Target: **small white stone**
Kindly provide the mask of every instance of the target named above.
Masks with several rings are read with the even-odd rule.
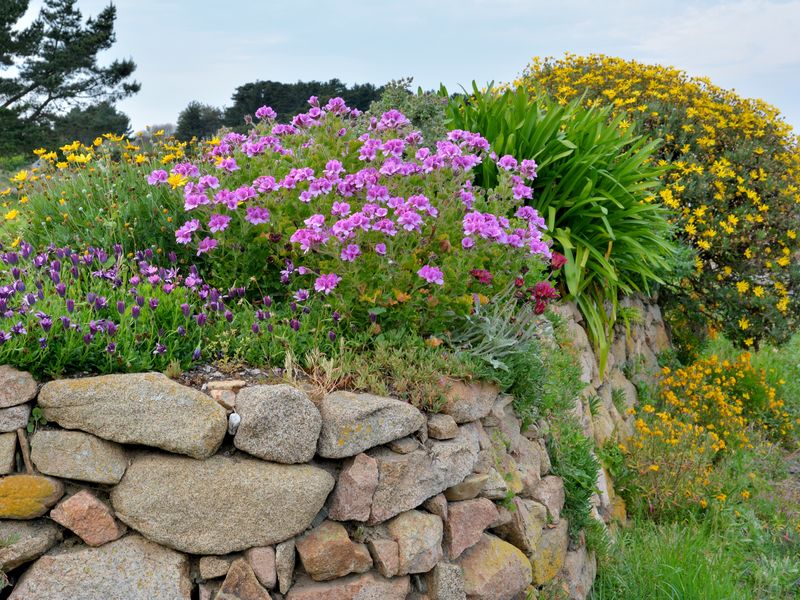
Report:
[[[228,433],[231,435],[235,435],[238,429],[241,419],[240,415],[234,412],[229,415],[228,422]]]

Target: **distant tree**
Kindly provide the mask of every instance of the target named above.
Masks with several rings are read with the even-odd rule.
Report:
[[[75,107],[65,115],[57,118],[54,123],[53,129],[54,135],[59,144],[78,140],[84,143],[88,143],[105,133],[130,135],[130,118],[107,102],[102,103],[84,108]]]
[[[75,7],[76,0],[45,0],[41,12],[32,26],[18,33],[14,27],[27,8],[28,0],[0,0],[0,69],[16,68],[0,77],[0,108],[14,110],[22,121],[29,123],[40,123],[51,121],[66,109],[75,106],[81,107],[105,101],[111,103],[139,91],[141,85],[129,79],[136,68],[132,60],[116,60],[106,67],[99,66],[97,58],[99,53],[110,48],[115,41],[114,27],[116,8],[111,3],[95,18],[89,18],[83,24],[81,12]]]
[[[383,88],[370,84],[354,84],[351,88],[338,79],[332,79],[326,82],[315,81],[290,83],[284,83],[272,81],[258,81],[238,86],[232,97],[232,105],[225,110],[224,124],[233,127],[241,126],[246,115],[252,115],[257,108],[263,105],[269,105],[277,112],[280,119],[288,119],[309,109],[307,101],[310,96],[317,96],[323,104],[333,97],[342,97],[348,105],[363,111],[367,109],[371,103],[379,98]]]
[[[191,101],[187,106],[179,115],[177,124],[176,137],[181,140],[189,140],[193,137],[200,139],[212,136],[223,124],[223,113],[222,109],[195,101]]]
[[[28,10],[29,0],[0,0],[0,67],[12,67],[17,57],[31,56],[41,37],[42,29],[41,21],[34,21],[29,27],[22,29],[15,26]]]

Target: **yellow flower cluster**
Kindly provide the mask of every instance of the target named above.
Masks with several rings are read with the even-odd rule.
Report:
[[[525,86],[532,94],[549,93],[563,103],[582,96],[586,105],[613,105],[613,111],[647,135],[663,140],[659,160],[667,168],[662,178],[663,186],[656,198],[673,211],[675,226],[696,253],[693,272],[681,282],[688,298],[697,298],[704,318],[710,317],[734,340],[742,344],[789,328],[773,326],[793,317],[794,305],[792,263],[797,256],[796,232],[800,218],[800,154],[797,137],[775,108],[759,100],[746,99],[714,85],[706,78],[693,78],[672,67],[645,64],[601,55],[579,56],[568,54],[563,59],[535,59],[515,84]],[[739,325],[743,316],[751,327]]]
[[[82,189],[82,179],[101,177],[117,180],[121,185],[131,177],[141,178],[144,172],[135,167],[156,169],[181,160],[194,151],[192,143],[179,141],[172,137],[163,137],[163,132],[141,132],[133,138],[107,133],[87,145],[77,141],[62,146],[56,150],[41,148],[34,150],[37,160],[33,166],[19,171],[4,182],[0,181],[0,205],[3,218],[0,223],[9,223],[8,227],[1,230],[0,242],[16,244],[26,225],[36,219],[42,226],[57,221],[65,224],[81,216],[80,223],[75,223],[76,232],[87,225],[86,220],[91,203],[90,199],[80,194],[73,196],[65,192],[71,187],[63,185],[65,179],[73,182],[72,189]],[[115,200],[102,210],[91,211],[94,224],[102,225],[119,206]]]
[[[659,407],[644,403],[635,422],[635,431],[624,447],[630,465],[638,474],[638,485],[651,510],[662,512],[692,504],[705,508],[713,501],[724,502],[725,498],[714,475],[718,454],[744,447],[752,448],[751,436],[759,435],[775,439],[790,439],[800,422],[788,413],[775,388],[767,384],[765,372],[753,368],[750,353],[744,353],[731,361],[712,356],[673,371],[664,367],[660,381]],[[739,494],[743,501],[749,498],[750,492]]]

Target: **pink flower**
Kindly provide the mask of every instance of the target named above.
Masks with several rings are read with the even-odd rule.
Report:
[[[212,214],[209,220],[209,228],[211,232],[215,232],[224,231],[228,226],[230,222],[231,218],[230,216],[221,214]]]
[[[198,245],[197,255],[199,256],[201,254],[206,253],[214,249],[218,246],[218,241],[215,239],[209,237],[205,237]]]
[[[333,273],[328,274],[322,274],[315,280],[314,287],[315,291],[324,293],[326,295],[330,294],[336,287],[341,280],[341,277]]]
[[[512,156],[507,154],[500,158],[497,162],[497,166],[502,169],[508,171],[516,168],[518,164],[517,160]]]
[[[520,165],[519,172],[528,179],[532,179],[536,178],[537,174],[536,170],[538,166],[535,160],[529,159],[522,160]]]
[[[187,222],[176,231],[175,234],[177,243],[183,244],[187,244],[191,241],[193,232],[199,230],[200,226],[199,220],[194,219]]]
[[[351,208],[349,204],[345,202],[334,202],[331,210],[331,214],[343,217],[349,215]]]
[[[387,250],[386,245],[382,243],[378,243],[375,247],[375,252],[380,255],[383,256],[385,255]]]
[[[256,110],[255,115],[259,120],[268,119],[274,120],[278,116],[275,110],[270,107],[265,105],[266,106],[262,106]]]
[[[461,242],[462,248],[467,249],[472,248],[474,245],[474,241],[472,238],[468,237],[464,237]]]
[[[307,300],[309,297],[309,291],[306,289],[299,289],[294,295],[294,299],[300,302]]]
[[[427,264],[417,271],[417,274],[426,281],[430,283],[434,283],[438,285],[444,285],[443,272],[438,268]]]
[[[163,170],[155,170],[148,176],[147,181],[149,185],[158,185],[167,182],[168,177],[168,173]]]
[[[248,206],[245,219],[253,225],[270,222],[270,214],[267,208],[255,206]]]
[[[357,244],[350,244],[342,250],[340,255],[341,259],[347,262],[352,262],[361,254],[361,250]]]

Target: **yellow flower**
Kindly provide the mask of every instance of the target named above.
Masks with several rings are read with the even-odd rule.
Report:
[[[10,181],[18,183],[21,183],[27,180],[29,174],[27,170],[20,170],[17,174],[10,178]]]
[[[656,464],[652,464],[647,468],[651,471],[655,472],[659,471],[660,466]]]
[[[170,185],[172,189],[183,186],[187,183],[188,179],[186,176],[179,173],[173,173],[168,177],[167,181]]]
[[[5,214],[5,220],[9,221],[14,219],[18,216],[19,212],[17,209],[12,209],[12,210]]]
[[[743,294],[747,292],[749,288],[749,283],[745,281],[740,281],[736,283],[737,291],[741,294]]]

